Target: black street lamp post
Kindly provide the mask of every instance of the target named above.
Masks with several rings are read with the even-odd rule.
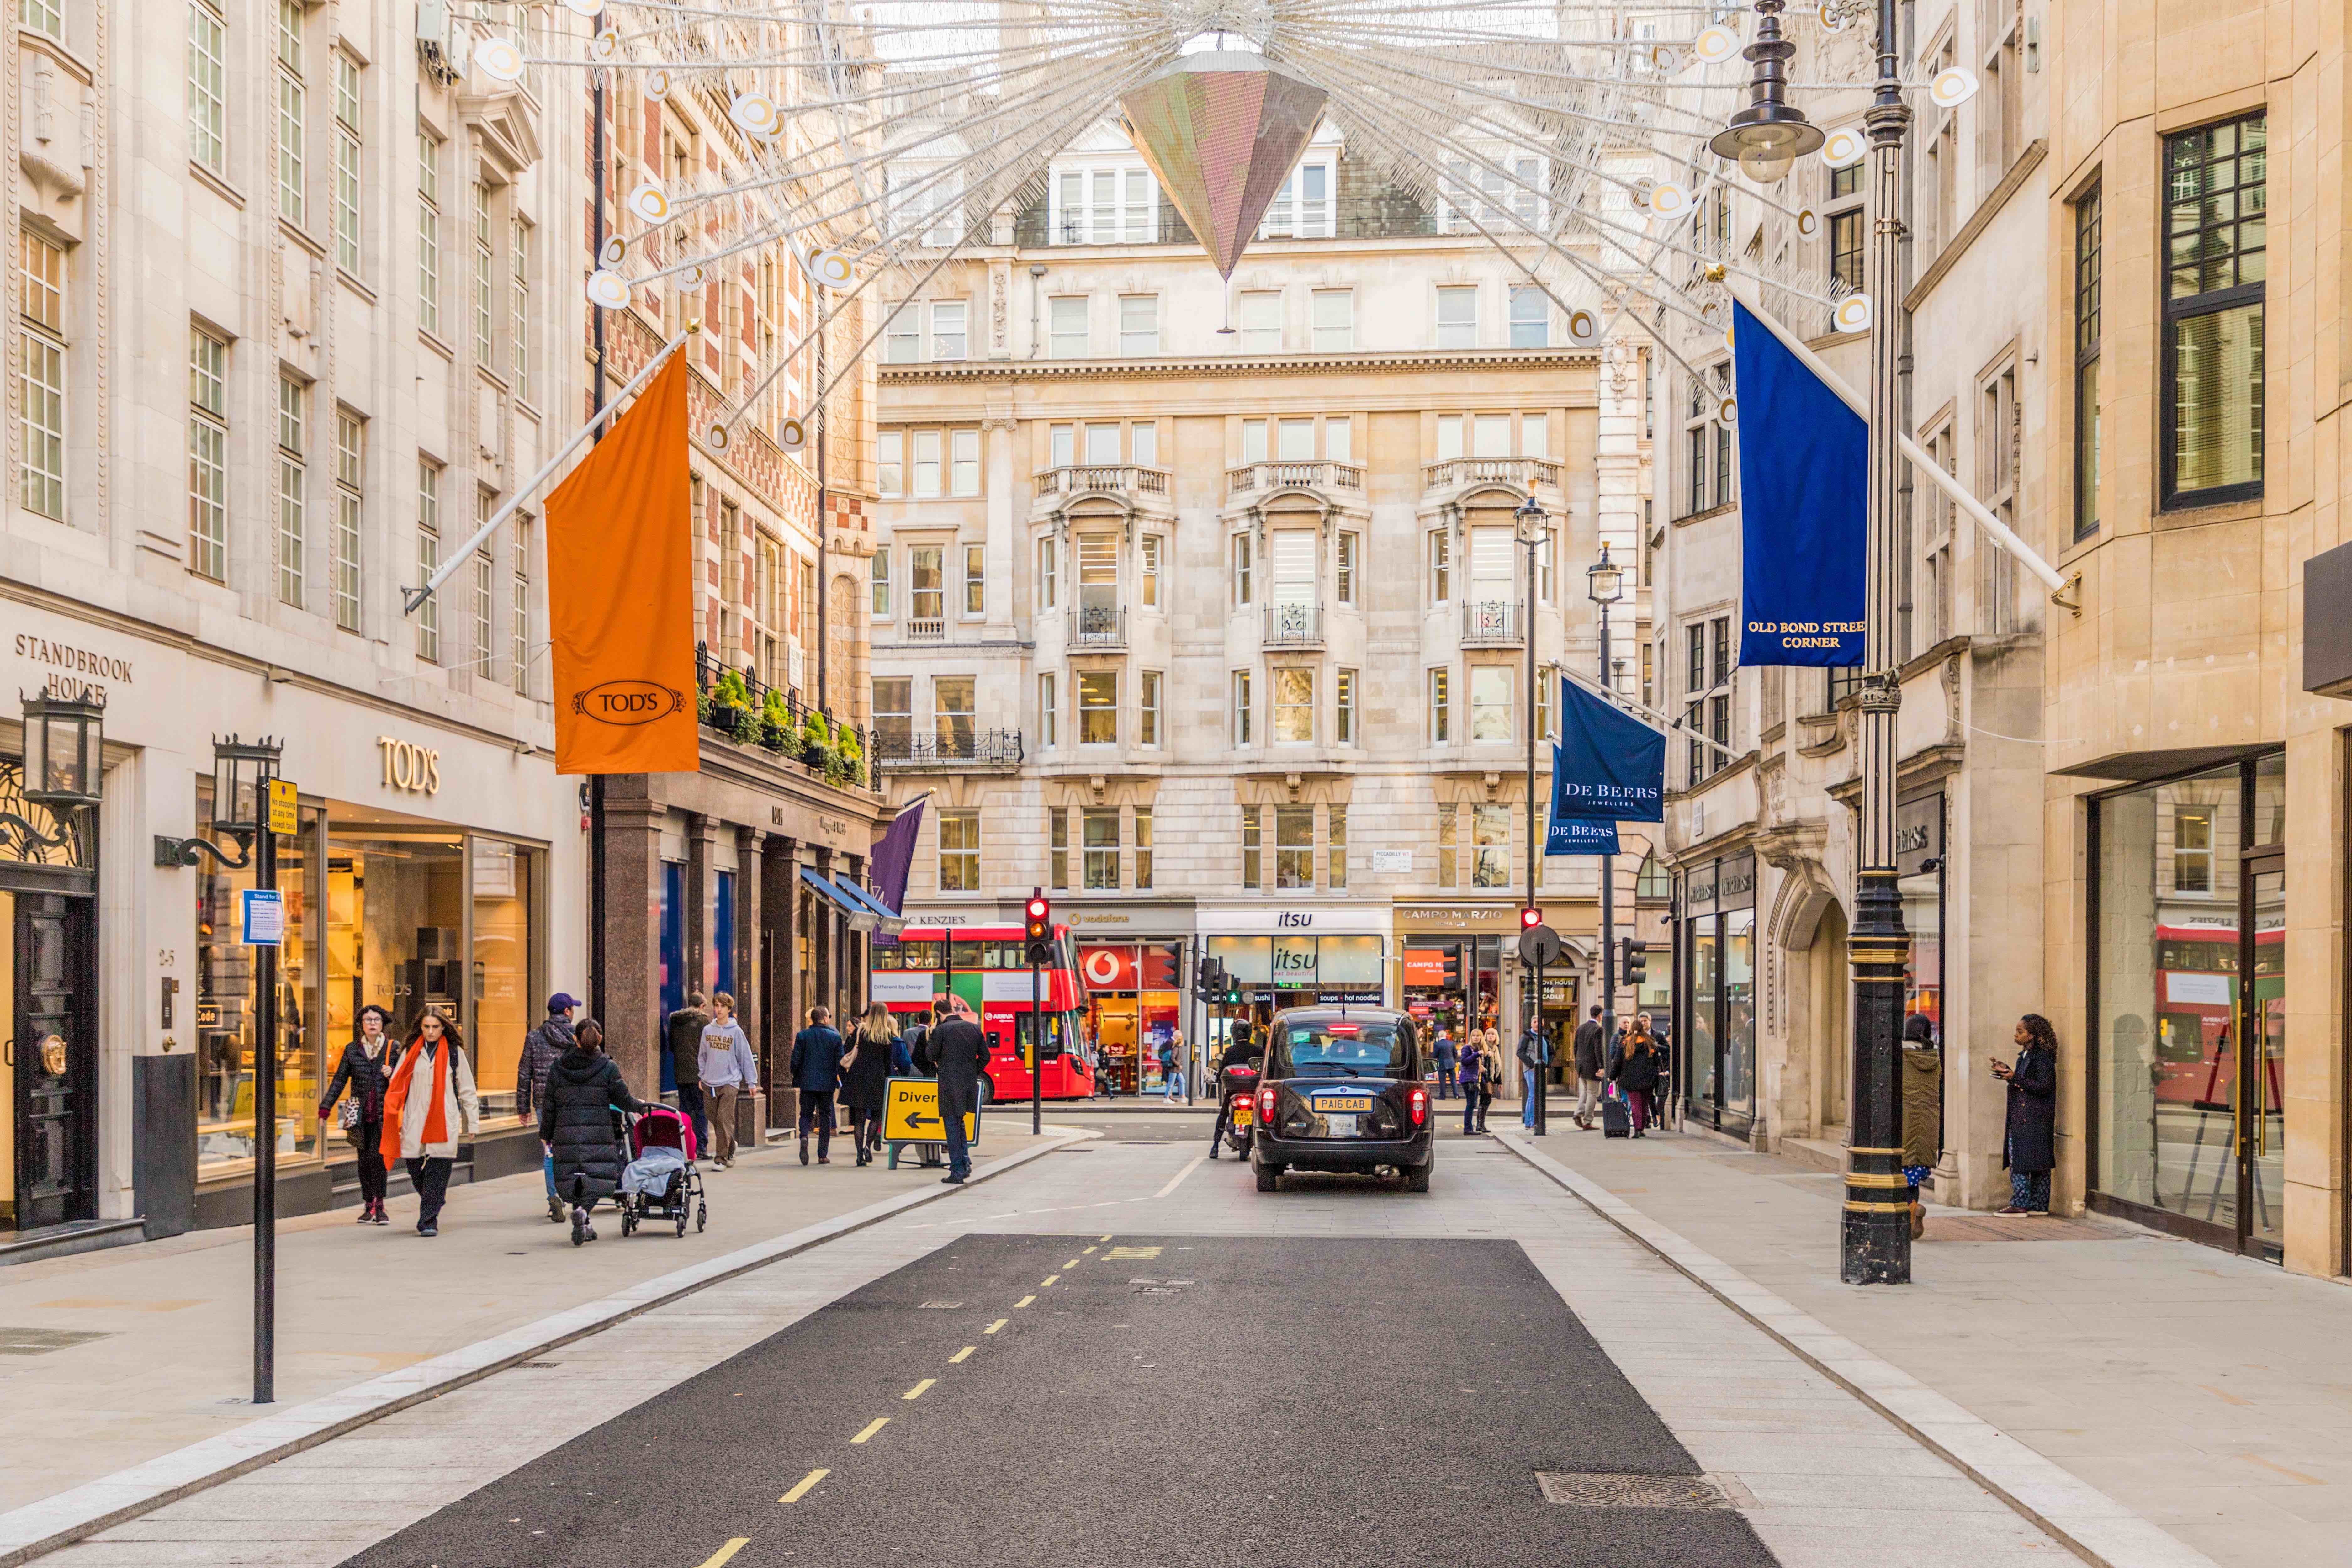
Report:
[[[1536,609],[1539,552],[1549,541],[1549,518],[1532,492],[1514,513],[1517,541],[1528,552],[1524,596],[1527,611],[1524,634],[1527,668],[1527,741],[1526,782],[1528,832],[1526,908],[1537,908],[1539,858],[1544,847],[1538,838],[1537,759],[1538,755]],[[1540,972],[1533,965],[1523,965],[1528,993],[1525,1007],[1522,1039],[1540,1038],[1542,998]],[[1548,1086],[1549,1065],[1548,1060],[1535,1064],[1533,1133],[1542,1137],[1548,1132]]]
[[[1600,679],[1613,697],[1617,693],[1611,671],[1610,610],[1622,596],[1622,571],[1611,562],[1605,542],[1595,563],[1587,568],[1588,597],[1598,609],[1598,663]],[[1601,856],[1601,937],[1602,980],[1602,1047],[1605,1055],[1614,1033],[1614,1004],[1616,997],[1616,955],[1614,935],[1614,855]]]

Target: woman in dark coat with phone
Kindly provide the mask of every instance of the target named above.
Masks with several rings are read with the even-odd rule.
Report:
[[[539,1131],[550,1155],[556,1191],[570,1203],[574,1246],[596,1238],[587,1215],[596,1201],[614,1194],[625,1159],[616,1111],[642,1111],[648,1108],[629,1091],[617,1065],[604,1054],[602,1027],[592,1018],[575,1025],[573,1044],[551,1066],[540,1106]]]
[[[887,1083],[898,1054],[903,1051],[891,1014],[884,1002],[873,1001],[853,1036],[852,1047],[841,1063],[839,1102],[851,1112],[857,1165],[867,1165],[881,1144],[881,1126],[887,1104]]]
[[[317,1114],[322,1124],[348,1089],[355,1111],[343,1129],[355,1151],[362,1205],[357,1223],[388,1225],[385,1208],[387,1173],[381,1152],[384,1101],[394,1058],[387,1032],[389,1015],[384,1008],[370,1003],[359,1008],[354,1038],[346,1045],[337,1070],[320,1102]]]
[[[2049,1215],[2051,1197],[2051,1173],[2054,1168],[2054,1124],[2057,1043],[2053,1026],[2042,1016],[2028,1014],[2021,1018],[2012,1036],[2021,1049],[2013,1066],[1994,1061],[1990,1070],[2009,1086],[2003,1161],[2011,1173],[2012,1202],[2000,1214]]]

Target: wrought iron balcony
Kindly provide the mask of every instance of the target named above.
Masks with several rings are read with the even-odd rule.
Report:
[[[1170,474],[1165,470],[1129,464],[1061,465],[1038,471],[1034,476],[1037,496],[1067,496],[1084,492],[1106,492],[1165,500],[1170,494]]]
[[[1228,496],[1282,489],[1299,489],[1360,495],[1364,489],[1364,470],[1360,466],[1328,460],[1272,460],[1250,463],[1228,470]]]
[[[1018,730],[973,731],[952,728],[946,733],[914,733],[911,730],[878,729],[874,735],[875,759],[878,767],[893,770],[918,770],[938,767],[1018,767],[1025,758],[1024,737]]]
[[[1461,643],[1463,647],[1517,646],[1524,640],[1523,608],[1517,601],[1486,599],[1464,601]]]
[[[1424,490],[1438,491],[1476,484],[1500,484],[1528,491],[1538,485],[1559,489],[1561,465],[1549,459],[1535,458],[1470,457],[1447,459],[1424,465]]]
[[[1127,611],[1118,607],[1081,605],[1073,608],[1069,614],[1067,645],[1070,651],[1106,652],[1124,651],[1128,645]]]
[[[1264,612],[1263,646],[1266,648],[1319,648],[1325,644],[1325,634],[1318,605],[1307,603],[1268,604]]]

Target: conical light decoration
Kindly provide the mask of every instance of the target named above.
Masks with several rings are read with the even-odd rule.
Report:
[[[1127,133],[1154,172],[1170,200],[1208,251],[1222,276],[1229,278],[1261,219],[1314,133],[1328,95],[1321,89],[1276,68],[1255,52],[1216,50],[1183,56],[1122,97]]]

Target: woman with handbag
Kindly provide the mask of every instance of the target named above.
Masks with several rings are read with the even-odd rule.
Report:
[[[390,1081],[391,1061],[387,1032],[388,1013],[381,1006],[370,1003],[360,1009],[356,1022],[358,1032],[345,1048],[336,1071],[317,1110],[321,1123],[340,1106],[338,1124],[342,1135],[354,1145],[362,1200],[358,1224],[389,1224],[384,1206],[387,1174],[381,1150],[385,1092]]]
[[[853,1034],[853,1047],[843,1059],[840,1100],[851,1114],[853,1140],[857,1166],[868,1165],[882,1143],[880,1129],[887,1096],[887,1082],[899,1047],[898,1032],[887,1004],[874,1001]]]
[[[1498,1031],[1489,1028],[1481,1035],[1476,1131],[1487,1131],[1487,1117],[1494,1100],[1503,1083],[1503,1072]]]

